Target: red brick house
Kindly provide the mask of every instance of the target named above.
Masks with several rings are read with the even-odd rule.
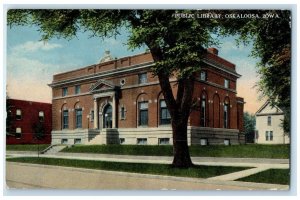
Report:
[[[47,103],[36,102],[30,101],[11,99],[7,99],[7,115],[6,140],[6,144],[38,144],[36,143],[45,144],[50,144],[51,142],[52,116],[52,108],[51,104]],[[35,139],[35,130],[44,130],[44,136],[39,140]]]
[[[149,69],[155,64],[150,53],[145,53],[113,60],[107,51],[100,63],[71,71],[54,75],[51,85],[53,97],[52,102],[53,123],[52,130],[52,144],[79,144],[109,144],[113,143],[120,144],[172,144],[172,132],[170,124],[170,117],[157,78],[153,76]],[[218,56],[218,50],[214,48],[209,48],[201,70],[197,75],[194,90],[194,98],[198,100],[200,109],[193,111],[190,115],[188,130],[188,144],[238,144],[244,142],[243,127],[243,98],[237,97],[236,87],[237,79],[241,76],[236,72],[234,64]],[[176,94],[176,80],[171,78],[170,82],[174,85],[173,90]]]

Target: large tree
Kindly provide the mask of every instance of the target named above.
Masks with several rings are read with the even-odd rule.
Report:
[[[197,19],[194,15],[208,12],[217,14],[232,13],[236,13],[239,11],[218,11],[162,10],[9,10],[8,15],[8,25],[37,25],[42,35],[42,40],[48,40],[53,37],[61,37],[69,39],[75,36],[78,31],[89,31],[93,36],[105,38],[106,37],[112,37],[119,33],[121,28],[125,27],[130,31],[130,35],[128,39],[128,45],[132,48],[140,47],[145,45],[149,48],[155,63],[152,69],[153,74],[157,76],[171,116],[171,122],[173,133],[174,158],[172,163],[176,167],[189,167],[193,165],[188,151],[187,134],[187,130],[188,120],[193,103],[194,78],[195,73],[200,70],[201,63],[203,57],[206,53],[206,47],[218,44],[218,39],[211,34],[240,34],[245,41],[254,31],[250,29],[250,35],[246,30],[253,26],[260,30],[262,24],[255,24],[255,19],[247,19],[237,20],[224,18],[220,19],[211,18]],[[170,77],[177,78],[177,92],[175,95],[172,89],[173,85],[169,81]],[[256,36],[257,44],[263,44]],[[258,56],[262,55],[260,50]]]
[[[260,60],[257,64],[257,72],[260,79],[257,84],[257,88],[261,95],[261,97],[266,97],[271,102],[271,106],[279,106],[284,112],[285,117],[282,124],[286,133],[290,133],[290,117],[291,95],[291,40],[292,26],[291,11],[287,10],[260,10],[256,11],[250,10],[242,12],[248,14],[258,14],[261,18],[243,19],[239,19],[231,21],[232,22],[226,21],[223,22],[226,27],[222,29],[224,35],[230,35],[235,34],[240,35],[239,42],[249,43],[251,40],[253,43],[252,56],[257,58]],[[229,22],[232,26],[227,26]]]
[[[61,37],[69,39],[75,36],[78,31],[90,31],[93,36],[102,37],[102,38],[115,36],[122,27],[127,27],[130,32],[128,43],[131,48],[139,47],[145,45],[149,48],[155,63],[152,72],[157,76],[171,116],[171,122],[173,133],[174,156],[173,165],[176,167],[190,167],[192,164],[188,149],[187,136],[187,130],[188,120],[191,109],[194,86],[194,73],[200,70],[201,60],[207,47],[215,44],[215,40],[211,37],[211,33],[216,31],[216,23],[212,20],[195,20],[192,18],[175,18],[174,14],[180,11],[166,10],[10,10],[8,13],[8,21],[9,25],[19,25],[32,24],[37,25],[42,33],[42,39],[47,40],[53,37]],[[169,80],[171,76],[177,78],[177,94],[173,93],[172,86]],[[185,11],[185,13],[191,13],[191,11]]]

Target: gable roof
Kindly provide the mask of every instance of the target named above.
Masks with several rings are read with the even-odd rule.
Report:
[[[100,79],[101,80],[99,80],[94,84],[91,86],[89,91],[92,93],[104,91],[116,90],[115,89],[119,87],[115,85],[108,81]]]
[[[268,99],[259,109],[255,114],[256,115],[260,114],[267,106],[270,106],[271,108],[276,108],[278,110],[277,113],[282,113],[283,114],[282,108],[281,110],[280,108],[276,106],[272,107],[271,107],[270,103],[270,102]]]

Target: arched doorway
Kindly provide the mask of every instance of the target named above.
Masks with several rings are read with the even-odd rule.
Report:
[[[106,105],[103,111],[103,128],[112,128],[112,107],[109,103],[108,105]]]

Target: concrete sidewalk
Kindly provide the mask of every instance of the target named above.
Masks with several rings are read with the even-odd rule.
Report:
[[[270,169],[289,169],[289,159],[282,159],[248,158],[230,158],[208,157],[192,157],[193,163],[198,165],[217,166],[223,166],[246,167],[251,167],[251,169],[244,170],[228,174],[210,178],[208,180],[232,181],[264,171]],[[121,155],[104,154],[72,153],[63,153],[61,152],[56,154],[50,155],[40,155],[40,157],[69,159],[88,160],[108,161],[115,162],[143,163],[171,164],[173,157],[159,156],[143,156]],[[28,156],[33,157],[37,157],[37,154],[22,152],[11,152],[7,152],[7,155],[13,157],[23,157]]]

